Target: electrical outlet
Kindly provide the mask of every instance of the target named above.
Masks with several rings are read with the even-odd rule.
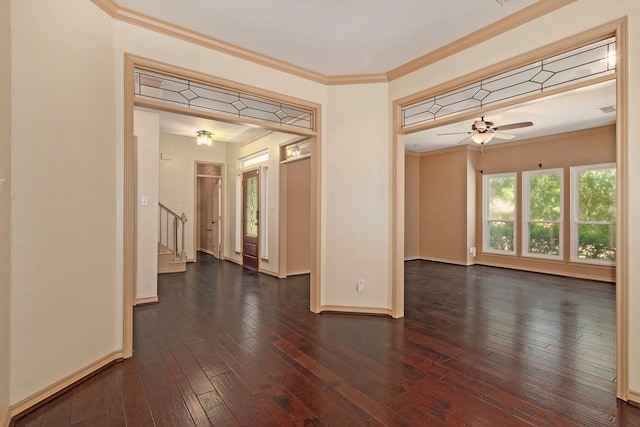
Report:
[[[476,256],[476,247],[470,247],[470,251],[469,249],[470,254],[474,257]]]
[[[357,284],[356,288],[358,292],[364,292],[364,279],[360,278],[357,280]]]

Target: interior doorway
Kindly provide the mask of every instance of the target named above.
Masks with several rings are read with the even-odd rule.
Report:
[[[259,185],[259,169],[247,171],[242,174],[242,248],[243,266],[254,270],[258,270],[259,251],[259,194],[260,190]]]
[[[203,163],[197,163],[196,168],[197,173],[196,178],[196,222],[195,220],[196,249],[201,252],[206,253],[220,260],[222,249],[222,199],[221,195],[222,189],[222,165]]]

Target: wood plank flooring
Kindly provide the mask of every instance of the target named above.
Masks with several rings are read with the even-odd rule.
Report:
[[[464,267],[421,261],[406,262],[406,318],[400,319],[372,316],[310,313],[307,275],[281,280],[247,271],[238,266],[203,255],[183,273],[159,275],[159,304],[134,308],[134,357],[107,369],[17,421],[15,427],[82,426],[376,426],[640,426],[640,409],[615,400],[615,288],[609,284],[478,266]]]

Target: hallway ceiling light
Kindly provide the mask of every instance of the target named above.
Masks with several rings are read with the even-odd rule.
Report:
[[[197,145],[202,146],[200,145],[212,146],[213,141],[212,136],[213,134],[210,132],[205,130],[201,130],[197,132]]]

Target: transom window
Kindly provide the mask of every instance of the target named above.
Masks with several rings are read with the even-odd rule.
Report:
[[[408,127],[452,116],[534,94],[607,75],[614,75],[616,67],[616,38],[613,37],[600,41],[499,74],[441,94],[417,101],[403,107],[401,112],[402,128]]]

